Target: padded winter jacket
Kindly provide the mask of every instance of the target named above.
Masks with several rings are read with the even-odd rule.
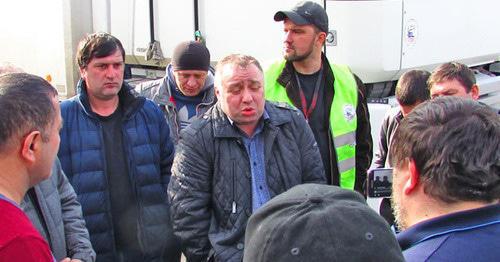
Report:
[[[167,120],[167,122],[170,128],[170,135],[174,144],[177,144],[181,128],[178,118],[178,112],[176,108],[174,99],[172,95],[172,88],[177,88],[176,85],[173,74],[173,70],[170,64],[166,69],[166,76],[160,79],[155,80],[142,83],[134,87],[134,91],[136,95],[143,96],[152,100],[158,105],[164,114]],[[202,87],[203,98],[201,103],[196,106],[196,110],[197,116],[200,116],[216,103],[217,100],[215,96],[214,83],[214,76],[212,71],[208,71],[208,74],[203,89]]]
[[[252,184],[249,158],[243,142],[242,135],[230,122],[218,103],[201,117],[181,132],[181,138],[177,147],[177,151],[172,169],[172,178],[168,191],[171,204],[173,223],[175,234],[181,238],[184,253],[189,261],[205,261],[207,257],[213,255],[216,261],[241,261],[243,256],[245,229],[248,219],[252,213]],[[262,134],[264,143],[265,173],[270,196],[273,197],[296,185],[304,183],[327,183],[319,151],[312,132],[301,113],[284,103],[277,104],[266,101],[265,109],[269,116],[264,122]]]
[[[153,102],[142,97],[134,97],[129,86],[124,83],[118,95],[123,106],[124,117],[123,128],[123,144],[126,151],[125,156],[128,167],[131,184],[136,195],[138,212],[137,231],[141,252],[147,255],[143,261],[166,261],[173,252],[178,254],[178,247],[171,230],[169,206],[166,191],[170,176],[170,170],[174,153],[174,148],[169,136],[169,129],[164,117],[160,110]],[[92,244],[97,254],[97,261],[117,261],[117,254],[115,244],[108,178],[106,171],[106,163],[102,128],[97,115],[91,110],[84,81],[80,80],[78,86],[79,94],[72,98],[61,103],[61,111],[63,119],[63,128],[61,132],[61,142],[58,155],[61,161],[63,169],[78,195],[78,199],[82,206],[84,216],[90,235]]]

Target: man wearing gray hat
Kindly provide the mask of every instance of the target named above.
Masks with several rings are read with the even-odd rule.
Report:
[[[338,185],[343,188],[352,189],[362,192],[367,170],[371,162],[372,154],[372,144],[370,126],[364,87],[361,81],[357,76],[353,75],[347,66],[330,63],[322,51],[328,32],[328,17],[323,7],[316,3],[309,1],[299,3],[289,11],[278,11],[274,17],[274,21],[283,21],[285,34],[283,51],[284,59],[274,63],[265,70],[265,96],[268,100],[288,103],[300,109],[308,122],[318,143],[329,184]]]
[[[154,101],[162,110],[166,118],[170,128],[170,132],[172,140],[176,145],[179,138],[179,133],[197,117],[207,111],[216,101],[214,90],[214,77],[213,73],[210,69],[210,54],[208,49],[201,43],[193,41],[187,41],[178,44],[173,53],[171,62],[166,69],[166,75],[164,78],[143,83],[135,87],[135,91],[140,95],[144,96]]]
[[[244,262],[265,262],[270,261],[277,262],[322,261],[404,261],[402,253],[394,235],[385,220],[368,206],[362,195],[352,191],[333,186],[314,184],[302,184],[294,187],[272,199],[250,217],[246,228]]]

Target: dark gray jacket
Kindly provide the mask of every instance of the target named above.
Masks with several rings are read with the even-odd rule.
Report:
[[[73,188],[61,168],[60,162],[57,158],[52,169],[52,173],[49,179],[43,181],[34,187],[35,192],[40,209],[48,231],[48,242],[57,261],[59,261],[66,257],[75,259],[79,259],[86,262],[91,261],[95,261],[96,255],[89,239],[89,234],[84,221],[80,204],[77,200],[77,196]],[[38,216],[32,205],[28,204],[29,198],[27,194],[20,205],[31,221],[38,220]],[[41,232],[43,229],[38,227],[39,223],[33,223],[37,226],[37,230]]]
[[[374,160],[371,168],[389,168],[390,166],[388,159],[388,155],[392,139],[403,117],[403,116],[398,106],[395,108],[391,108],[386,114],[383,121],[380,131],[379,139],[378,143],[379,147],[377,152],[375,154]]]
[[[171,204],[174,232],[181,238],[185,255],[189,261],[202,261],[213,254],[216,261],[242,261],[245,230],[248,219],[252,213],[252,198],[251,175],[249,159],[239,131],[231,125],[227,117],[222,111],[218,103],[199,119],[182,131],[172,169],[172,176],[168,191]],[[312,132],[301,113],[287,105],[266,102],[265,109],[269,116],[264,122],[263,132],[266,175],[270,196],[273,197],[296,185],[304,183],[327,183],[318,147]]]
[[[143,96],[152,100],[160,107],[165,116],[170,129],[170,136],[175,146],[178,143],[180,131],[180,125],[176,115],[178,114],[171,91],[172,88],[177,88],[173,76],[173,70],[171,65],[167,65],[166,74],[164,78],[146,82],[137,85],[134,89],[136,95]],[[201,92],[205,93],[204,94],[202,101],[196,108],[197,114],[199,116],[206,112],[209,108],[215,104],[217,100],[216,100],[214,88],[214,77],[213,72],[209,71],[208,72],[207,78]]]

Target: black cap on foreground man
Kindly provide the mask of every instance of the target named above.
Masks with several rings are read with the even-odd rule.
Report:
[[[362,195],[350,190],[345,190],[335,186],[312,184],[305,184],[296,186],[272,199],[250,217],[246,230],[244,261],[255,262],[332,261],[404,261],[403,256],[394,235],[383,218],[370,208],[366,203]]]

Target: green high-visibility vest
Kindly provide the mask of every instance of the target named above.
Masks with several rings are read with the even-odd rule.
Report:
[[[356,110],[358,101],[357,84],[352,73],[347,66],[341,65],[329,64],[332,70],[335,78],[334,85],[334,96],[330,111],[330,129],[332,133],[337,157],[337,164],[340,175],[340,187],[348,189],[354,189],[356,169],[355,155],[357,119]],[[287,95],[285,88],[278,83],[277,80],[286,64],[285,60],[273,63],[265,72],[265,99],[272,101],[285,102],[293,106],[293,104]]]

